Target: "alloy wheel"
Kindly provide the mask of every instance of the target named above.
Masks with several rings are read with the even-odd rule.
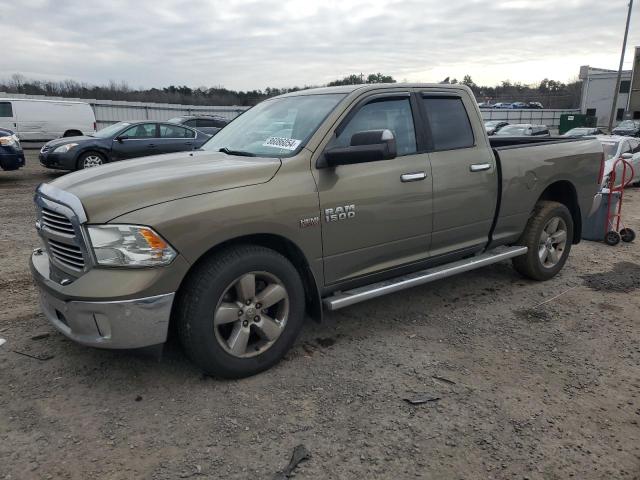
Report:
[[[249,358],[263,353],[273,345],[284,331],[289,313],[289,298],[288,293],[282,281],[272,274],[267,272],[249,272],[234,280],[226,289],[214,312],[213,323],[216,339],[225,351],[231,355],[240,358]]]
[[[89,155],[84,158],[83,163],[83,168],[90,168],[102,165],[103,163],[102,158],[96,155]]]
[[[540,261],[545,268],[551,268],[558,264],[562,257],[566,246],[567,238],[567,226],[564,220],[559,217],[552,217],[546,224],[540,236],[538,253]]]

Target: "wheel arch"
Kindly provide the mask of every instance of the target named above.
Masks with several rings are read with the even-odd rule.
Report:
[[[317,322],[321,322],[322,318],[322,305],[318,285],[307,260],[301,249],[294,242],[283,236],[275,234],[250,234],[226,240],[212,247],[201,255],[191,266],[181,282],[178,291],[181,289],[186,280],[195,269],[204,261],[211,256],[227,248],[242,245],[256,245],[271,249],[279,253],[289,260],[299,273],[304,287],[306,300],[306,310],[308,315]]]
[[[63,133],[63,137],[76,136],[82,136],[83,134],[83,132],[77,129],[68,129]],[[78,135],[70,135],[73,133],[78,133]]]
[[[582,231],[582,217],[576,189],[572,182],[566,180],[557,180],[547,186],[538,199],[538,201],[544,200],[551,201],[555,201],[561,203],[567,207],[571,214],[574,226],[572,243],[576,244],[580,242]]]

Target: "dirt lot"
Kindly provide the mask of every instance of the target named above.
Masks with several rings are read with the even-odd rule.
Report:
[[[324,325],[309,322],[293,350],[278,367],[248,380],[226,381],[205,377],[186,360],[177,345],[169,345],[161,361],[137,354],[96,350],[78,346],[54,331],[40,314],[27,263],[32,248],[37,246],[32,201],[34,186],[58,176],[39,167],[34,151],[28,154],[28,167],[17,172],[0,172],[0,337],[7,340],[0,348],[0,478],[148,479],[202,478],[269,479],[286,466],[294,446],[303,443],[312,455],[295,470],[296,479],[371,478],[480,479],[640,479],[640,244],[611,247],[585,241],[575,248],[563,273],[545,284],[523,280],[505,263],[328,314]],[[640,188],[628,191],[626,210],[629,225],[640,231]],[[414,407],[403,400],[416,394],[438,399]]]

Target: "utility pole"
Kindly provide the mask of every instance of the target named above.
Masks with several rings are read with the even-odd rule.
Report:
[[[615,116],[617,112],[617,106],[618,96],[621,80],[621,76],[623,65],[628,34],[630,21],[632,10],[633,4],[633,0],[629,0],[627,17],[620,61],[617,78],[612,107],[609,121],[608,130],[610,134],[611,132]]]

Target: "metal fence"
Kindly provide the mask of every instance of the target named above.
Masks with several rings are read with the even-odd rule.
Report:
[[[512,124],[517,123],[524,123],[541,124],[551,128],[558,129],[560,122],[560,116],[563,114],[576,114],[580,113],[580,109],[572,109],[568,110],[560,109],[481,109],[482,116],[485,121],[492,120],[503,120]]]
[[[176,116],[196,114],[207,114],[219,116],[231,120],[248,108],[240,106],[208,106],[137,102],[55,97],[36,95],[15,94],[0,92],[0,97],[15,98],[30,98],[42,100],[77,101],[89,103],[94,111],[98,130],[99,129],[119,121],[149,120],[164,121]]]

